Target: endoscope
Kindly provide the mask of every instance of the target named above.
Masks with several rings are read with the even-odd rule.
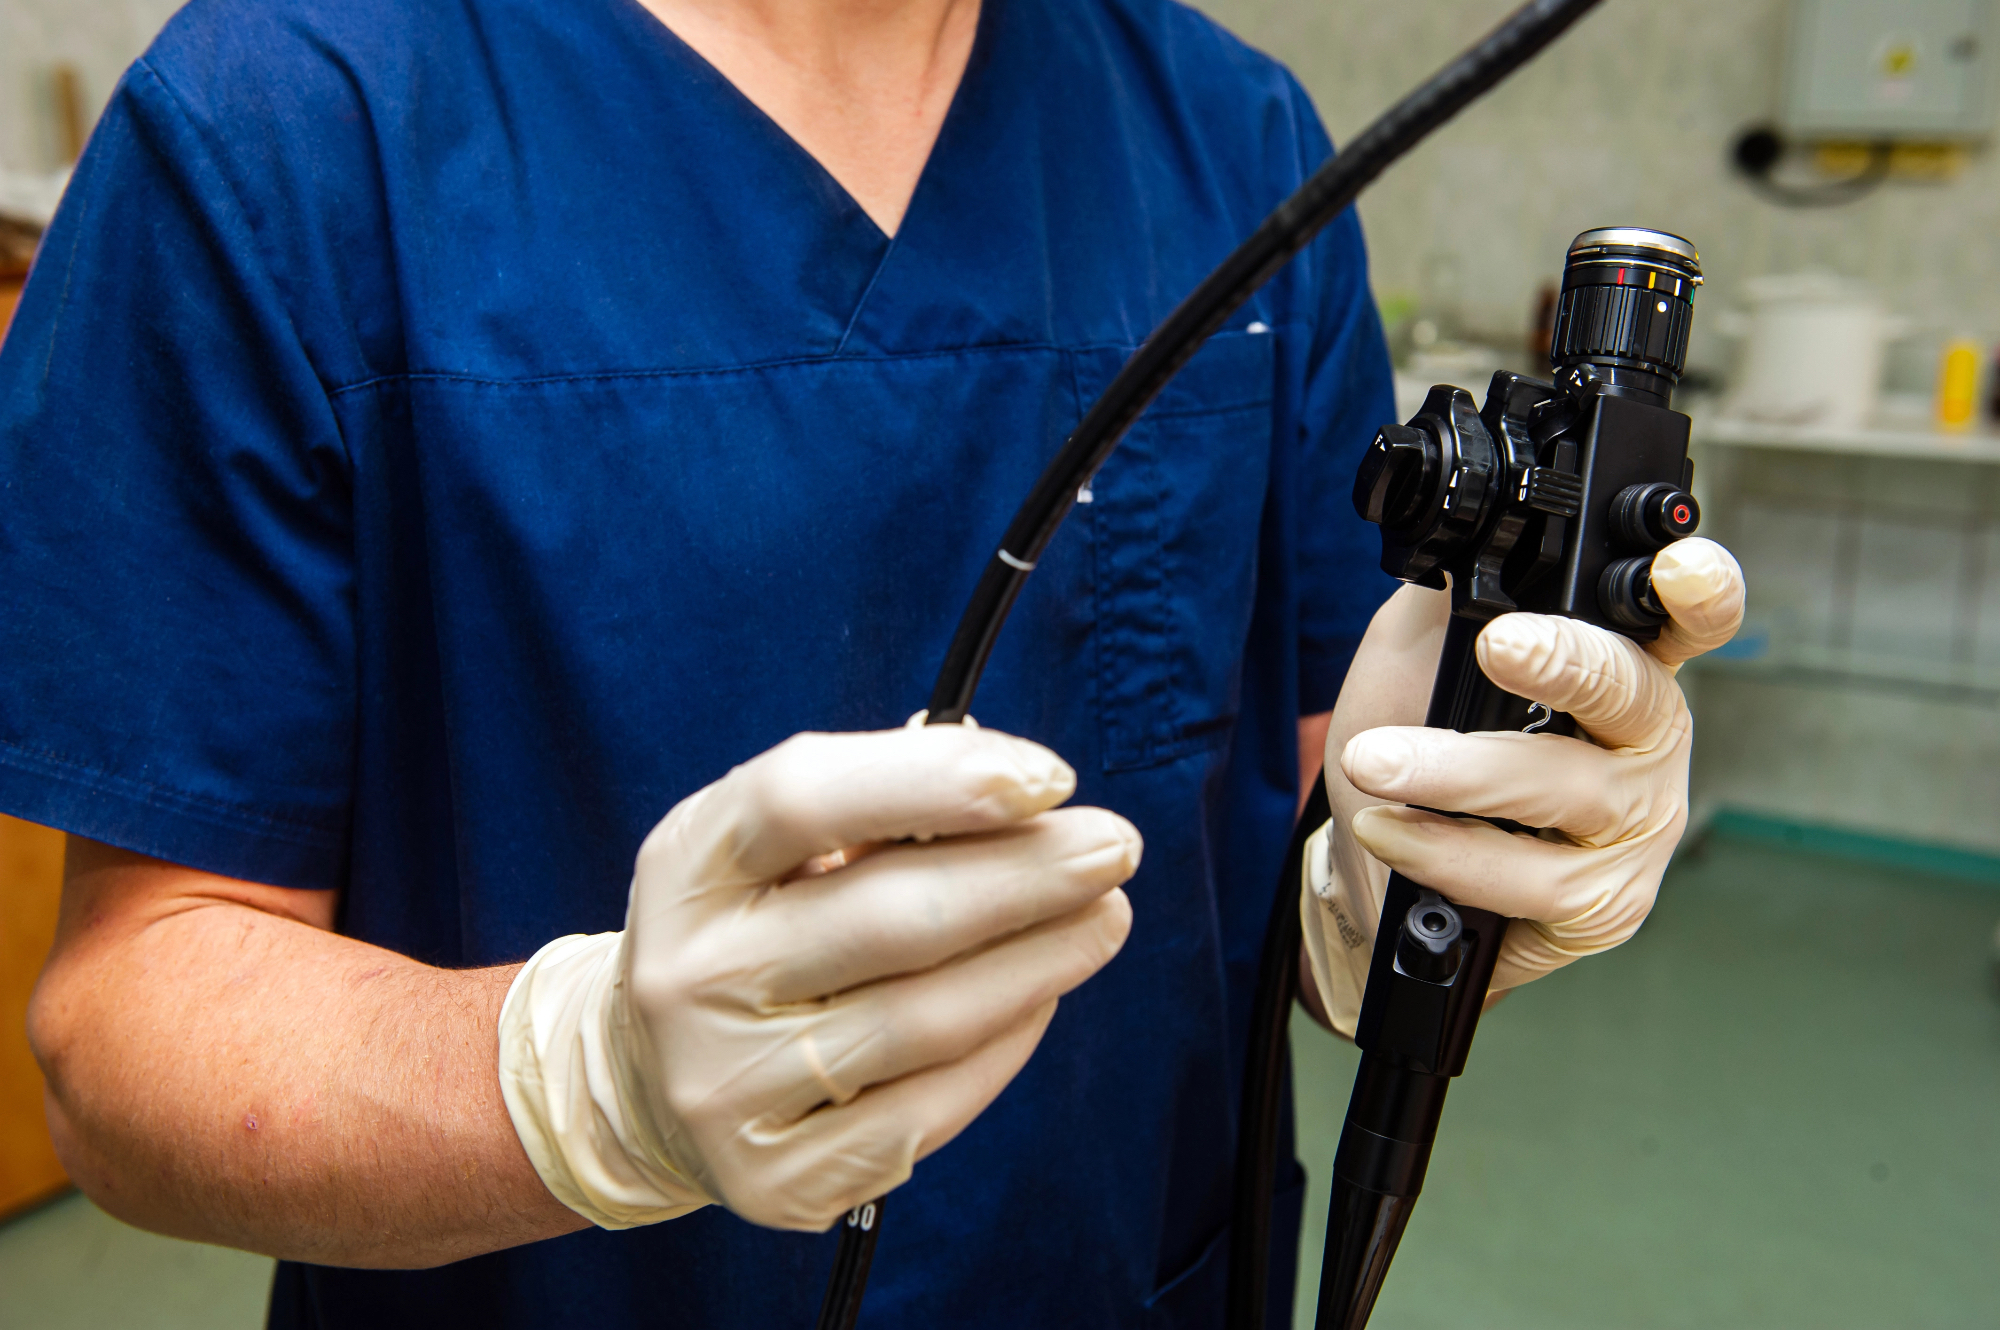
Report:
[[[1662,414],[1685,351],[1687,322],[1654,324],[1671,306],[1645,316],[1644,332],[1678,348],[1672,357],[1624,354],[1636,344],[1599,347],[1638,306],[1621,304],[1632,283],[1598,281],[1574,255],[1565,300],[1562,328],[1586,349],[1560,366],[1556,385],[1502,375],[1488,399],[1489,422],[1459,389],[1438,389],[1412,424],[1387,428],[1368,452],[1356,497],[1384,528],[1385,568],[1435,587],[1450,578],[1455,607],[1429,723],[1484,729],[1486,719],[1515,720],[1517,700],[1485,684],[1469,652],[1480,620],[1516,607],[1575,614],[1640,636],[1661,621],[1640,556],[1604,557],[1613,521],[1589,486],[1618,482],[1621,500],[1639,474],[1685,485],[1684,472],[1655,476],[1651,458],[1622,472],[1610,459],[1623,448],[1631,409]],[[1001,626],[1081,488],[1199,346],[1387,167],[1560,36],[1601,0],[1532,0],[1360,133],[1281,205],[1147,337],[1046,467],[990,557],[951,641],[930,699],[928,723],[962,723]],[[1344,1135],[1320,1306],[1322,1326],[1364,1324],[1416,1194],[1448,1078],[1461,1071],[1505,923],[1393,878],[1361,1014],[1363,1065]],[[1330,817],[1323,781],[1316,783],[1284,860],[1265,936],[1247,1053],[1232,1208],[1228,1325],[1263,1330],[1271,1195],[1287,1023],[1298,980],[1300,875],[1306,838]],[[818,1330],[852,1330],[886,1210],[879,1197],[846,1215]],[[1619,521],[1649,531],[1679,509],[1645,496],[1628,502]],[[1635,622],[1626,626],[1590,597],[1608,583]],[[1457,497],[1476,465],[1481,497],[1476,505]],[[1699,277],[1691,247],[1684,246],[1686,297]],[[1409,969],[1397,969],[1399,939],[1408,939]],[[1531,501],[1577,507],[1559,518]],[[1535,472],[1517,494],[1520,466]],[[1474,583],[1491,593],[1469,600]]]
[[[1465,732],[1506,730],[1575,733],[1569,717],[1493,686],[1475,662],[1475,640],[1486,622],[1514,609],[1572,617],[1641,641],[1655,639],[1667,617],[1649,581],[1653,553],[1694,531],[1699,519],[1687,449],[1691,421],[1668,405],[1685,364],[1694,295],[1702,280],[1698,252],[1683,237],[1641,228],[1604,228],[1579,235],[1568,253],[1552,340],[1552,383],[1509,372],[1495,374],[1482,407],[1463,388],[1436,386],[1411,422],[1384,426],[1361,462],[1352,495],[1358,513],[1381,528],[1383,569],[1402,580],[1451,592],[1452,610],[1425,724]],[[1362,1055],[1337,1152],[1317,1316],[1319,1330],[1353,1330],[1365,1324],[1422,1185],[1450,1079],[1462,1073],[1509,920],[1492,912],[1455,905],[1399,873],[1391,873],[1355,1034]]]

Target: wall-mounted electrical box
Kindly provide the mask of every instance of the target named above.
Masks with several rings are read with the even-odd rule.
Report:
[[[1993,26],[1997,0],[1793,0],[1782,125],[1794,137],[1825,140],[1964,140],[1984,137],[1994,128],[1995,59],[2000,53],[2000,34]]]

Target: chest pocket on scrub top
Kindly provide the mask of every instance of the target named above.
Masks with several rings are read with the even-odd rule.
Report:
[[[1269,332],[1217,334],[1173,381],[1115,451],[1090,486],[1097,629],[1096,671],[1106,770],[1125,770],[1162,764],[1225,742],[1238,710],[1242,653],[1252,612],[1259,533],[1272,445],[1273,341]],[[1082,352],[1077,361],[1079,396],[1088,403],[1110,382],[1126,352]]]

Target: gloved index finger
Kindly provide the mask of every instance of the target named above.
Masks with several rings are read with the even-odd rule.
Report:
[[[1490,622],[1478,637],[1476,651],[1481,669],[1501,688],[1571,715],[1596,741],[1611,748],[1646,747],[1657,741],[1679,712],[1679,691],[1670,672],[1629,639],[1569,618],[1512,612]]]
[[[1075,790],[1075,773],[1058,755],[1040,745],[992,730],[942,725],[865,733],[798,735],[736,769],[709,791],[694,816],[715,829],[740,881],[768,881],[783,876],[813,857],[859,843],[960,834],[1002,827],[1063,803]]]

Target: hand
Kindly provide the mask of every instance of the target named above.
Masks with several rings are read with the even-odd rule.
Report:
[[[1119,886],[1137,869],[1142,841],[1126,820],[1096,808],[1052,810],[1074,791],[1074,771],[1042,746],[969,726],[916,727],[874,734],[800,734],[683,801],[650,834],[639,852],[624,932],[551,942],[517,976],[501,1017],[501,1078],[511,1118],[536,1169],[555,1197],[599,1225],[617,1229],[673,1217],[712,1201],[767,1227],[823,1231],[847,1210],[908,1180],[915,1163],[952,1139],[997,1096],[1033,1052],[1061,997],[1111,960],[1129,932],[1130,904]]]
[[[1652,583],[1671,617],[1657,641],[1643,645],[1573,620],[1521,613],[1496,618],[1479,636],[1476,653],[1482,670],[1498,686],[1571,715],[1591,740],[1521,733],[1460,734],[1422,727],[1449,612],[1448,594],[1406,586],[1376,614],[1335,709],[1328,739],[1326,779],[1334,817],[1307,847],[1303,910],[1308,955],[1321,998],[1336,1029],[1353,1035],[1389,873],[1393,869],[1455,901],[1512,917],[1493,979],[1494,992],[1514,987],[1629,938],[1645,919],[1685,822],[1692,725],[1675,673],[1681,663],[1728,641],[1740,624],[1744,595],[1741,569],[1722,546],[1688,538],[1654,556]],[[1488,823],[1384,804],[1382,799],[1511,820],[1547,829],[1537,836],[1509,833]]]

